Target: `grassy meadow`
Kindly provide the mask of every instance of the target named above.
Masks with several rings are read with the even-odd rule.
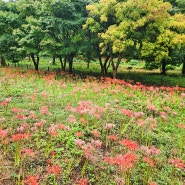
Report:
[[[181,70],[182,66],[176,67],[174,67],[173,71],[168,65],[167,68],[167,75],[161,75],[160,69],[150,70],[145,69],[145,63],[141,61],[133,60],[132,59],[129,63],[123,60],[120,65],[118,69],[118,78],[127,81],[133,80],[135,82],[140,82],[145,85],[167,86],[175,86],[177,85],[181,87],[185,87],[185,77],[182,77],[181,72]],[[87,62],[86,62],[82,59],[75,58],[74,61],[73,67],[75,76],[79,77],[80,78],[84,78],[90,76],[94,76],[100,78],[101,78],[101,73],[100,66],[98,61],[91,61],[88,69],[87,66]],[[48,71],[56,71],[60,69],[60,64],[57,58],[56,63],[56,65],[51,65],[51,58],[41,58],[39,66],[40,71],[41,70]],[[20,66],[18,67],[25,69],[34,69],[33,63],[27,59],[23,60],[25,61],[22,61],[18,64],[16,64],[16,67]],[[108,77],[112,77],[111,69],[110,65],[108,72]],[[15,64],[9,63],[10,67],[15,67]],[[129,67],[133,67],[132,68],[131,70],[126,69]],[[65,67],[68,69],[68,66]]]
[[[0,68],[0,184],[5,185],[185,185],[185,180],[185,90],[182,77],[174,77],[174,82],[171,77],[163,77],[162,82],[170,83],[160,86],[161,80],[161,75],[156,86],[150,86],[151,80],[155,81],[154,77],[144,85],[139,82],[133,83],[130,78],[134,73],[134,67],[130,74],[126,70],[126,66],[121,66],[120,71],[125,69],[125,75],[128,76],[127,80],[114,80],[110,78],[103,79],[90,76],[85,78],[71,77],[70,75],[64,74],[59,77],[53,72],[48,72],[46,75],[44,71],[36,73],[32,70],[17,68]],[[144,74],[139,77],[146,81],[148,78]],[[177,87],[175,80],[179,78]],[[80,73],[76,65],[75,70]],[[170,86],[173,82],[175,86]],[[93,63],[89,65],[93,67]]]

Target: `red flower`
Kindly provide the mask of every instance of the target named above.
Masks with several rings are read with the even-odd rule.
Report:
[[[91,135],[92,133],[94,137],[100,137],[100,133],[96,130],[92,130],[91,133]]]
[[[46,115],[50,112],[49,111],[47,106],[42,106],[40,110],[40,113],[44,115]]]
[[[39,185],[38,180],[39,179],[35,176],[31,175],[27,177],[27,179],[23,182],[27,185]]]
[[[59,165],[56,164],[49,167],[49,173],[52,174],[59,175],[61,171],[61,169]]]
[[[81,132],[77,132],[76,131],[75,136],[79,137],[83,136],[83,133]]]
[[[34,155],[35,155],[33,150],[28,148],[26,148],[21,151],[22,152],[24,156],[29,156],[34,157]]]
[[[124,145],[126,147],[131,150],[138,150],[139,148],[136,142],[129,140],[130,139],[126,139],[121,141],[120,140],[120,144]]]
[[[8,103],[7,101],[3,101],[2,103],[1,101],[1,105],[4,107],[5,107],[9,104]]]
[[[128,109],[120,109],[120,112],[125,115],[129,117],[132,117],[133,115],[132,111]]]
[[[8,131],[8,129],[4,130],[0,128],[0,138],[4,138],[8,136],[9,129]]]
[[[88,185],[88,180],[84,178],[83,178],[79,180],[77,185]]]
[[[122,168],[122,167],[126,170],[130,168],[132,168],[132,167],[136,161],[136,156],[135,154],[127,153],[124,155],[118,155],[118,156],[113,158],[109,157],[107,157],[103,160],[106,160],[104,161],[110,164],[114,164],[117,165]]]
[[[110,135],[108,136],[109,140],[116,141],[118,139],[116,135]]]
[[[23,119],[25,117],[21,114],[18,114],[17,117],[19,119]]]
[[[185,124],[179,123],[177,126],[180,128],[185,129]]]
[[[173,159],[169,160],[170,163],[177,168],[184,169],[185,167],[184,161],[178,158]]]
[[[30,135],[29,133],[25,133],[23,134],[16,134],[12,135],[11,140],[14,141],[18,141],[23,139],[27,139],[31,136]]]
[[[155,182],[151,182],[147,185],[157,185],[157,183]]]
[[[152,168],[154,166],[154,162],[151,158],[147,157],[144,157],[143,160],[145,162],[151,166]]]

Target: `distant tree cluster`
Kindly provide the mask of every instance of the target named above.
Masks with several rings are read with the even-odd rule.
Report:
[[[120,64],[123,58],[127,60],[134,59],[142,60],[146,61],[146,67],[151,69],[156,68],[161,68],[162,74],[166,74],[166,67],[169,63],[173,66],[182,65],[182,74],[185,74],[185,0],[167,0],[163,1],[159,0],[49,0],[22,0],[6,1],[0,0],[0,60],[1,66],[6,66],[6,60],[16,63],[29,56],[35,66],[35,70],[39,70],[39,62],[41,57],[46,56],[53,58],[53,63],[57,57],[61,65],[61,70],[65,71],[67,63],[72,74],[73,64],[73,59],[77,56],[82,56],[88,62],[94,58],[99,60],[102,76],[106,75],[111,65],[113,77],[116,78],[117,72]]]

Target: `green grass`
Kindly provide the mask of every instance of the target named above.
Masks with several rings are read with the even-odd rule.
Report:
[[[133,65],[132,64],[134,63],[128,63],[123,61],[120,66],[118,70],[118,75],[116,76],[120,79],[123,79],[127,81],[132,80],[135,82],[140,82],[146,85],[168,86],[175,86],[177,85],[181,87],[185,87],[185,77],[182,77],[181,72],[181,67],[176,67],[175,70],[168,70],[166,75],[165,76],[160,74],[160,70],[148,70],[144,69],[144,63],[142,62],[138,62]],[[87,65],[84,61],[80,60],[74,59],[74,64],[73,66],[75,70],[75,75],[79,76],[83,78],[84,78],[90,75],[91,76],[99,77],[101,76],[100,71],[100,67],[98,61],[94,61],[90,63],[90,67],[88,70]],[[55,71],[60,68],[60,64],[58,60],[56,60],[56,65],[50,65],[49,62],[52,59],[46,58],[41,58],[39,69],[47,71]],[[19,63],[19,67],[26,69],[29,68],[29,69],[33,69],[34,67],[31,61],[30,62],[27,60],[25,60]],[[111,68],[110,66],[108,76],[112,76],[111,72]],[[132,70],[127,70],[128,66],[132,66]],[[15,65],[14,64],[10,64],[10,66],[14,67]]]

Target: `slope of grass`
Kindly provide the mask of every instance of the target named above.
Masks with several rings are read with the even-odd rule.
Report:
[[[92,77],[81,80],[77,80],[65,74],[60,80],[55,80],[55,74],[51,73],[46,75],[36,74],[32,71],[22,71],[22,69],[10,69],[0,69],[0,172],[0,184],[17,184],[37,185],[35,184],[47,185],[51,184],[78,185],[90,184],[97,185],[135,184],[152,185],[156,184],[163,185],[184,185],[185,173],[185,146],[184,142],[185,132],[185,98],[184,88],[172,87],[164,87],[146,86],[139,83],[134,84],[121,80],[113,80],[108,78],[103,81],[99,81]]]

